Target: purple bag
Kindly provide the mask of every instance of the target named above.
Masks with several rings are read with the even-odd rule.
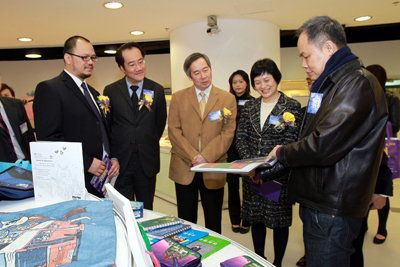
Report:
[[[260,195],[269,200],[274,202],[278,202],[279,200],[282,188],[282,184],[276,181],[272,180],[268,181],[261,184],[257,184],[253,183],[250,184],[250,188],[259,195]]]
[[[390,122],[387,122],[386,127],[385,149],[385,151],[388,156],[388,165],[393,174],[393,179],[398,178],[400,178],[400,140],[397,138],[392,137],[392,126]]]

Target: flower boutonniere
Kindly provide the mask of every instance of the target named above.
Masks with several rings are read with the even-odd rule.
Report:
[[[277,124],[273,127],[276,129],[278,129],[282,130],[287,126],[295,126],[295,117],[292,113],[288,112],[284,112],[282,116],[279,120]]]
[[[97,103],[98,103],[100,108],[106,116],[110,111],[110,100],[108,96],[100,95],[97,98]]]
[[[209,113],[209,115],[208,116],[210,121],[223,121],[223,123],[226,123],[228,119],[232,116],[232,112],[227,108],[224,107],[223,109],[213,112]]]
[[[153,103],[154,91],[145,89],[143,89],[143,95],[142,99],[138,102],[139,108],[140,111],[143,106],[144,106],[150,111],[152,111],[151,107]]]

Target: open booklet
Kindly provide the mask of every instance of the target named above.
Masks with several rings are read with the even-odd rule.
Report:
[[[269,161],[265,161],[265,157],[260,157],[258,158],[247,159],[237,160],[232,162],[222,163],[205,163],[197,165],[191,168],[191,171],[196,172],[204,172],[225,173],[234,173],[243,174],[248,173],[255,169],[259,167],[271,167],[277,162],[276,158]]]

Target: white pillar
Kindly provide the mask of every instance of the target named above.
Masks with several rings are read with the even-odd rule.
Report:
[[[225,90],[229,90],[229,86],[228,79],[232,72],[242,69],[249,74],[251,67],[256,60],[268,57],[274,60],[279,68],[280,64],[280,35],[279,28],[275,25],[267,21],[246,19],[218,19],[218,24],[220,32],[214,35],[210,35],[206,33],[207,27],[207,17],[203,21],[190,24],[171,31],[170,38],[171,70],[171,87],[173,92],[187,87],[192,84],[183,71],[183,63],[187,56],[195,52],[200,52],[205,54],[210,58],[213,74],[213,84]]]

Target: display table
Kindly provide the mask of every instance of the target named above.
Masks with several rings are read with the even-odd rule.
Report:
[[[206,231],[211,235],[223,238],[230,241],[229,245],[218,251],[202,261],[202,266],[204,267],[219,266],[219,263],[236,256],[247,255],[251,257],[264,266],[268,267],[273,265],[238,243],[228,238],[196,224],[185,222],[191,225],[193,229],[204,231]],[[117,237],[117,249],[116,266],[132,266],[132,257],[127,242],[125,225],[118,216],[115,216],[116,231]],[[38,207],[32,197],[24,200],[14,201],[0,201],[0,212],[15,212]],[[144,210],[144,217],[137,221],[141,221],[155,218],[165,216],[165,214],[148,210]],[[95,197],[93,200],[97,200]]]
[[[212,267],[219,266],[219,263],[234,257],[238,256],[245,255],[249,256],[265,267],[273,266],[274,265],[267,261],[245,247],[234,241],[228,238],[202,226],[185,221],[183,222],[186,224],[191,224],[192,228],[197,230],[204,231],[208,232],[210,235],[222,238],[226,240],[230,241],[230,244],[205,259],[201,261],[203,267]],[[144,210],[144,217],[138,220],[138,222],[164,216],[166,215],[155,211]]]

